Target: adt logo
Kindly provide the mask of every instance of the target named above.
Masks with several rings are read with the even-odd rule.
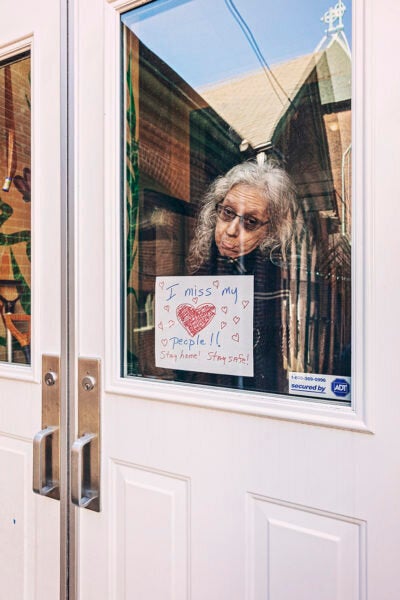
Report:
[[[343,397],[347,396],[350,392],[350,383],[345,380],[346,379],[336,378],[331,384],[331,389],[334,394],[339,397]]]

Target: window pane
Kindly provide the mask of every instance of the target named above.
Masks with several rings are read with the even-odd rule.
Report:
[[[324,1],[272,3],[243,0],[159,0],[122,15],[124,124],[123,158],[125,223],[124,340],[123,375],[311,397],[340,402],[350,402],[351,349],[351,2],[330,5]]]
[[[30,256],[31,244],[31,105],[30,76],[30,58],[28,52],[7,61],[0,62],[0,174],[2,187],[0,193],[0,309],[1,313],[0,332],[0,360],[11,363],[30,364],[31,266]]]

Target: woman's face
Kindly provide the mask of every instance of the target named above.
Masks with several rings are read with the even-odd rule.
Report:
[[[258,189],[244,184],[238,184],[231,189],[220,204],[229,208],[237,214],[232,221],[224,221],[221,217],[217,217],[215,232],[215,241],[220,254],[227,257],[236,258],[247,254],[257,248],[266,235],[268,224],[265,224],[258,228],[252,231],[246,230],[244,221],[238,217],[254,217],[263,224],[269,217],[265,202]]]

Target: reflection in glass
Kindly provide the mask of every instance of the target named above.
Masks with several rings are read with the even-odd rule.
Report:
[[[0,63],[0,174],[2,187],[0,193],[0,310],[1,314],[0,329],[0,360],[11,363],[30,364],[31,264],[30,260],[31,240],[31,212],[30,208],[31,194],[31,105],[30,78],[30,58],[28,52]]]
[[[269,392],[319,397],[311,377],[338,376],[327,380],[328,400],[350,401],[351,349],[351,4],[339,1],[330,8],[328,0],[300,3],[293,0],[273,7],[260,0],[159,1],[132,10],[122,16],[125,139],[123,149],[125,181],[125,305],[123,374]],[[228,274],[252,274],[255,278],[254,347],[255,377],[239,377],[193,372],[189,369],[156,367],[155,346],[155,314],[156,276],[227,273],[216,264],[206,272],[204,264],[194,271],[190,247],[207,190],[216,179],[241,163],[273,165],[289,176],[286,191],[290,233],[287,243],[269,245],[261,266],[252,262],[263,242],[261,238]],[[242,198],[229,200],[228,187],[219,202],[229,203],[238,227],[244,226],[243,214],[267,222],[269,214],[252,215]],[[213,230],[209,251],[235,260],[228,243],[220,245]],[[292,374],[308,375],[308,386],[289,388]],[[257,358],[260,348],[269,355],[268,364]],[[266,301],[268,295],[280,296],[274,307]],[[275,216],[271,225],[263,225],[260,231],[273,231]],[[209,222],[218,227],[217,211]],[[337,381],[341,392],[333,393],[333,383]]]

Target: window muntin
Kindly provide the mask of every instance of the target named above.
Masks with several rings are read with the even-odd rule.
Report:
[[[30,364],[31,292],[31,126],[30,52],[25,52],[8,60],[0,61],[0,174],[1,178],[0,201],[0,361],[18,364]]]
[[[311,397],[340,402],[350,402],[351,349],[351,3],[334,5],[310,3],[308,10],[294,2],[292,9],[273,12],[262,2],[250,7],[244,2],[153,2],[122,16],[124,125],[123,161],[125,222],[124,272],[123,375],[145,377]],[[248,265],[248,256],[239,260],[235,270],[215,267],[189,273],[188,259],[203,196],[212,182],[235,166],[250,162],[263,163],[272,161],[285,171],[295,185],[296,195],[290,209],[291,236],[284,252],[281,247],[264,263]],[[253,276],[255,287],[253,303],[253,376],[235,375],[229,370],[195,366],[195,360],[172,359],[163,363],[159,356],[168,349],[173,357],[175,337],[192,350],[193,332],[180,323],[176,310],[188,299],[182,296],[171,308],[175,319],[160,320],[160,306],[167,297],[159,287],[173,277],[187,290],[196,275],[206,276],[204,290],[213,285],[213,275],[239,277],[245,274]],[[225,349],[225,362],[234,355],[230,344]],[[173,332],[160,333],[171,321],[175,321]],[[233,335],[250,336],[249,332],[235,329]],[[281,31],[284,26],[292,33],[290,38]],[[216,315],[225,305],[216,303]],[[193,308],[189,312],[194,319],[199,318]],[[326,23],[321,30],[321,15]]]

